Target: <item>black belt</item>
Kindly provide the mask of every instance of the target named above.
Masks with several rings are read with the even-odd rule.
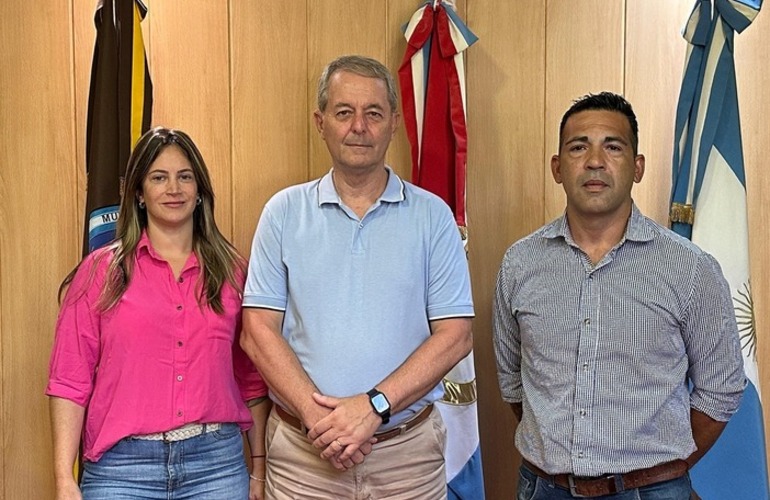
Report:
[[[581,477],[570,474],[558,474],[552,475],[547,473],[524,458],[523,465],[538,476],[553,481],[556,485],[569,490],[574,497],[592,497],[609,495],[658,483],[678,478],[686,474],[689,467],[685,460],[676,460],[664,463],[648,468],[636,470],[622,474],[611,474],[595,477]]]

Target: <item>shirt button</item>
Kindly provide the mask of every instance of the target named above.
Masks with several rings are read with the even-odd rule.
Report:
[[[181,275],[178,279],[179,284],[180,283],[183,283],[184,281],[184,279]]]
[[[579,453],[578,451],[578,456],[579,458],[583,458],[584,454],[581,450]]]
[[[177,305],[177,310],[181,311],[183,308],[183,306],[181,305]]]
[[[581,417],[585,417],[586,413],[586,410],[585,409],[581,409],[580,411],[580,415]]]
[[[182,347],[183,346],[183,342],[182,341],[178,341],[177,344],[178,347]]]
[[[585,326],[586,325],[590,325],[590,318],[586,318],[584,321]]]
[[[588,371],[589,367],[588,363],[584,361],[583,366],[584,371]]]
[[[183,380],[183,376],[182,375],[178,375],[177,378],[177,380],[181,382]]]
[[[182,410],[178,410],[176,415],[179,417],[182,417],[183,413]]]

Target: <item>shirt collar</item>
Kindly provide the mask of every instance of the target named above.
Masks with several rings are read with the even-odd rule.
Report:
[[[626,230],[625,239],[629,240],[642,242],[651,240],[655,237],[656,233],[652,228],[645,217],[641,213],[635,203],[632,206],[632,211]]]
[[[144,229],[141,236],[136,248],[136,253],[137,257],[145,255],[148,255],[156,259],[160,259],[152,246],[147,233],[146,229]]]
[[[405,200],[405,192],[404,183],[387,164],[385,168],[388,173],[388,178],[386,186],[378,201],[383,202],[397,203]],[[340,199],[335,188],[332,175],[334,170],[333,168],[319,180],[318,191],[319,206],[327,203],[340,204]]]
[[[166,260],[159,256],[152,245],[147,234],[147,230],[144,229],[137,245],[135,254],[137,261],[146,255],[157,261],[166,262]],[[192,268],[198,267],[198,260],[195,251],[193,251],[187,261],[182,271],[183,272]]]
[[[632,210],[626,228],[622,242],[627,240],[640,242],[649,241],[655,237],[655,233],[647,222],[646,218],[642,215],[635,203],[632,203]],[[542,233],[543,237],[551,239],[559,237],[563,237],[566,241],[574,244],[567,221],[566,212],[566,213],[547,226]]]

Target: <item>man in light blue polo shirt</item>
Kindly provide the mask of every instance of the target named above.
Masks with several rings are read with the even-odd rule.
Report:
[[[433,403],[442,396],[441,378],[472,348],[471,319],[474,315],[466,257],[451,211],[440,198],[400,179],[383,161],[399,120],[394,82],[386,67],[372,59],[348,55],[329,63],[320,78],[315,122],[332,158],[332,170],[320,179],[280,191],[265,206],[254,238],[244,296],[244,330],[241,343],[269,385],[275,405],[267,427],[268,462],[265,481],[267,498],[388,498],[396,496],[425,499],[446,498],[444,463],[445,430]]]

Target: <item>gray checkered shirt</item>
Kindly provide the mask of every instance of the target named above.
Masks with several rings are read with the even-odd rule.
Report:
[[[525,458],[549,473],[572,473],[583,477],[626,472],[689,456],[695,449],[689,422],[690,407],[724,422],[737,410],[746,382],[730,290],[716,260],[688,241],[644,216],[634,207],[623,239],[595,267],[574,242],[564,216],[511,246],[504,257],[498,277],[494,307],[494,342],[502,400],[510,403],[523,402],[523,417],[516,433],[516,446]],[[686,380],[690,380],[693,387],[691,394]]]

